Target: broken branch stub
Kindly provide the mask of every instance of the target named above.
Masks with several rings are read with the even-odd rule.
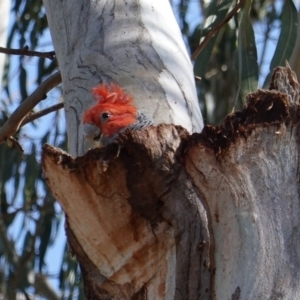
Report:
[[[300,248],[299,229],[300,211],[298,190],[299,124],[299,86],[291,70],[287,68],[276,68],[271,87],[279,90],[259,91],[249,95],[245,109],[228,116],[223,125],[216,127],[206,126],[202,133],[190,136],[183,128],[171,125],[161,125],[147,128],[140,132],[125,132],[120,138],[121,149],[119,155],[117,146],[112,145],[103,149],[91,149],[85,156],[74,159],[64,152],[46,145],[43,154],[43,168],[50,188],[66,213],[68,241],[81,266],[87,299],[271,299],[300,299],[299,279],[300,275]]]
[[[122,147],[117,157],[118,149],[113,145],[104,149],[92,149],[85,156],[74,159],[65,153],[50,146],[45,146],[43,156],[43,169],[50,188],[66,213],[68,238],[72,250],[76,255],[83,271],[87,299],[103,299],[108,295],[117,299],[154,299],[151,295],[155,295],[155,299],[171,299],[177,297],[179,293],[190,293],[190,299],[196,299],[200,293],[209,295],[211,273],[210,271],[209,234],[206,226],[205,211],[189,179],[177,159],[183,156],[181,143],[185,145],[188,135],[184,129],[170,125],[162,125],[140,132],[133,132],[122,136]],[[190,279],[190,287],[185,284],[186,277]],[[193,256],[192,262],[186,252]],[[204,278],[199,282],[200,273]],[[203,244],[204,236],[207,244]],[[202,218],[205,222],[201,225]]]

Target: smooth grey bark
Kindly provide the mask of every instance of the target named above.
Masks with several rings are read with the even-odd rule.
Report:
[[[196,93],[192,65],[182,38],[181,33],[168,0],[130,0],[126,1],[106,0],[99,1],[93,0],[85,0],[75,1],[44,0],[50,29],[62,77],[68,136],[70,153],[76,156],[84,153],[84,139],[81,124],[82,113],[94,102],[90,90],[100,82],[113,82],[117,83],[133,95],[137,106],[140,110],[153,120],[155,125],[162,123],[171,123],[184,126],[189,132],[200,132],[203,127],[203,123]]]

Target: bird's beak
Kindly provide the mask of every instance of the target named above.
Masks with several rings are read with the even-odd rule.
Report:
[[[83,129],[85,138],[86,138],[94,142],[97,141],[99,141],[101,136],[101,129],[96,126],[92,124],[86,123],[85,124]]]
[[[109,144],[113,142],[115,137],[105,137],[102,133],[99,127],[89,123],[85,123],[84,126],[84,135],[87,140],[88,140],[97,147],[104,147]]]

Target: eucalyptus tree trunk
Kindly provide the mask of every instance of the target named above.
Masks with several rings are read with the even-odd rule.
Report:
[[[51,33],[62,77],[63,87],[63,95],[65,103],[70,154],[77,156],[84,153],[84,144],[81,123],[82,112],[93,103],[90,90],[100,82],[113,82],[117,83],[133,95],[138,108],[154,121],[154,124],[167,123],[182,125],[191,133],[201,131],[203,124],[195,88],[192,66],[170,5],[169,0],[130,0],[126,1],[106,0],[88,0],[72,1],[44,0]]]
[[[140,132],[125,132],[120,138],[121,150],[115,145],[91,150],[83,156],[75,159],[63,152],[50,146],[45,146],[43,156],[43,166],[48,184],[66,213],[68,241],[81,266],[87,299],[202,299],[232,300],[279,299],[300,299],[300,251],[299,142],[299,84],[290,69],[278,68],[274,73],[270,91],[261,90],[248,96],[245,109],[228,116],[223,125],[216,127],[205,126],[203,133],[190,135],[180,126],[162,124],[156,127],[150,127]]]
[[[9,0],[5,0],[7,1],[0,1],[0,21],[1,19],[0,26],[0,47],[6,47],[7,37],[9,22],[10,11],[11,5],[11,1]],[[0,92],[1,94],[2,82],[3,72],[5,61],[5,54],[0,53]]]
[[[119,139],[120,147],[116,145],[93,149],[76,158],[50,146],[45,146],[43,153],[43,169],[50,188],[66,213],[66,230],[69,244],[81,267],[87,299],[215,299],[219,300],[236,299],[300,299],[300,251],[299,225],[300,219],[299,178],[299,84],[290,69],[278,68],[273,78],[270,91],[259,91],[248,96],[245,109],[228,116],[223,125],[216,127],[207,126],[201,133],[189,134],[201,130],[202,122],[196,99],[191,67],[168,1],[77,1],[47,1],[45,5],[62,75],[68,125],[70,152],[74,157],[84,152],[81,125],[81,113],[91,103],[90,88],[100,82],[114,81],[132,93],[140,109],[154,119],[156,127],[150,127],[138,132],[124,132]]]

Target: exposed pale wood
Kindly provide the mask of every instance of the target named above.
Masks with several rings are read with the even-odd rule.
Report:
[[[271,86],[278,90],[262,91],[249,95],[245,109],[227,117],[223,126],[215,127],[206,127],[202,133],[190,136],[183,128],[169,125],[148,128],[140,132],[126,132],[120,138],[120,154],[115,144],[103,149],[93,149],[84,156],[75,159],[55,148],[46,145],[43,155],[43,167],[49,186],[66,212],[68,240],[81,265],[84,278],[87,299],[239,299],[300,299],[300,245],[299,152],[299,88],[294,75],[289,69],[277,68]]]
[[[259,91],[248,96],[247,105],[243,112],[228,117],[224,126],[217,128],[206,128],[202,134],[194,138],[196,143],[187,153],[186,169],[199,190],[208,209],[215,243],[215,262],[216,266],[214,291],[217,299],[272,299],[300,299],[300,290],[299,285],[300,250],[299,230],[300,226],[299,181],[299,86],[293,73],[288,69],[278,68],[273,76],[272,87],[289,94],[283,94],[276,91]]]
[[[85,155],[74,160],[69,156],[49,146],[45,147],[43,164],[48,183],[67,214],[68,226],[71,236],[70,243],[82,266],[89,293],[98,293],[99,299],[105,299],[104,295],[109,294],[117,299],[136,299],[137,295],[143,299],[171,299],[190,294],[186,299],[197,299],[199,295],[210,288],[209,255],[209,243],[204,244],[204,239],[209,240],[205,222],[201,227],[201,218],[206,220],[205,211],[192,187],[191,183],[177,161],[176,155],[181,155],[180,148],[181,138],[185,139],[187,134],[183,129],[162,125],[157,128],[151,128],[140,134],[133,133],[132,141],[125,141],[132,146],[121,148],[119,157],[115,157],[118,151],[117,147],[110,147],[104,150],[98,149],[92,150]],[[95,280],[90,276],[91,269],[98,272]],[[187,277],[191,281],[190,286],[185,285]],[[199,274],[203,275],[203,282],[199,282]]]

